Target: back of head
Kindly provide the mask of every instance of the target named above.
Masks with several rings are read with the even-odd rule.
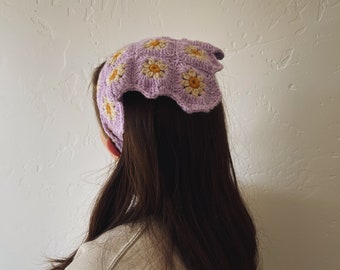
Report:
[[[124,95],[125,121],[124,144],[121,160],[129,171],[129,175],[138,178],[134,186],[141,186],[135,193],[142,197],[145,190],[147,200],[152,200],[151,208],[155,208],[151,212],[157,211],[156,205],[161,201],[171,200],[182,203],[186,200],[193,204],[203,202],[205,197],[212,204],[218,197],[213,193],[224,192],[225,185],[228,185],[228,190],[235,190],[236,184],[232,171],[226,168],[232,169],[229,149],[225,125],[223,107],[221,103],[208,113],[199,112],[190,114],[186,113],[171,99],[167,97],[160,97],[156,99],[148,99],[138,92],[129,92]],[[207,210],[210,212],[218,206],[211,204]],[[150,189],[155,189],[147,192],[148,183],[150,183]],[[181,210],[186,210],[181,203]],[[174,196],[180,196],[175,200]],[[205,209],[200,208],[200,212]]]

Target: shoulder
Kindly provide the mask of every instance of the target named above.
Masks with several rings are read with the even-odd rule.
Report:
[[[94,240],[89,242],[83,243],[79,248],[75,256],[73,262],[64,270],[107,270],[112,269],[116,270],[123,269],[128,269],[132,270],[143,269],[151,270],[156,269],[161,269],[162,259],[161,249],[150,235],[144,225],[140,224],[131,225],[129,224],[119,226],[104,233]],[[182,267],[177,269],[183,269]]]
[[[72,263],[65,270],[90,270],[99,269],[103,270],[110,269],[110,265],[115,264],[119,261],[124,253],[136,243],[138,239],[143,233],[145,229],[140,225],[130,226],[132,225],[121,225],[102,234],[97,238],[95,240],[83,243],[79,248],[74,258]]]

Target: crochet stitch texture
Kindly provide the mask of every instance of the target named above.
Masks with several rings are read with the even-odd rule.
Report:
[[[222,96],[215,75],[223,66],[218,60],[225,58],[222,50],[208,43],[183,39],[178,40],[168,37],[157,37],[147,39],[127,45],[110,56],[105,63],[99,75],[97,86],[97,102],[101,120],[104,130],[121,152],[122,152],[124,127],[124,109],[121,99],[124,93],[131,91],[137,91],[141,93],[147,98],[154,99],[160,96],[166,96],[172,98],[186,113],[208,112],[221,102]]]

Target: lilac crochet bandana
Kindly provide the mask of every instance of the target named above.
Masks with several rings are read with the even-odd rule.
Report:
[[[129,91],[137,91],[141,93],[147,98],[154,99],[160,96],[166,96],[172,98],[186,113],[203,112],[209,112],[220,102],[222,97],[214,74],[224,68],[218,60],[223,59],[224,55],[223,51],[208,43],[184,39],[178,40],[167,37],[158,37],[140,41],[126,46],[116,52],[108,58],[99,75],[97,86],[97,101],[101,120],[104,130],[121,152],[123,150],[124,112],[121,100],[123,94]]]

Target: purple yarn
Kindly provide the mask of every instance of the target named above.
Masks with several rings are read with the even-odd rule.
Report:
[[[129,91],[137,91],[141,93],[147,98],[154,99],[160,96],[167,96],[173,99],[186,113],[209,112],[221,101],[222,97],[215,75],[216,72],[221,70],[223,66],[218,60],[223,59],[224,55],[223,51],[208,43],[184,39],[178,40],[167,37],[157,37],[130,44],[115,53],[108,58],[99,75],[97,87],[97,101],[101,120],[104,130],[121,152],[123,150],[124,112],[121,100],[123,94]]]

